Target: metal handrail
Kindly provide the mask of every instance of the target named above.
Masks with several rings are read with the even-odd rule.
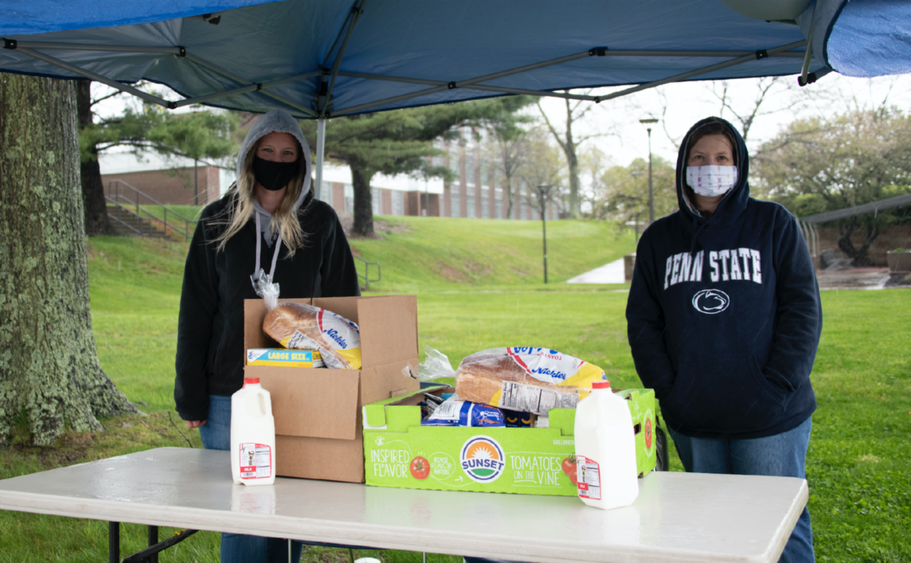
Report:
[[[376,282],[381,281],[381,272],[380,263],[368,261],[359,256],[351,254],[355,259],[359,260],[365,264],[364,270],[365,270],[363,275],[359,272],[356,273],[360,279],[364,280],[365,286],[365,290],[369,290],[369,284],[371,281]],[[377,270],[377,279],[369,279],[369,269],[370,265],[375,265]]]
[[[135,232],[140,236],[146,236],[141,230],[137,229],[131,225],[127,223],[118,217],[109,215],[110,218],[116,221],[121,224],[125,227]],[[110,196],[105,195],[106,200],[121,208],[126,209],[126,207],[109,197]],[[141,216],[139,220],[142,220]]]
[[[169,226],[168,221],[168,212],[178,217],[184,221],[185,225],[183,231],[172,222],[170,226],[171,230],[184,236],[187,242],[190,237],[189,223],[196,225],[198,221],[186,217],[132,186],[121,180],[111,180],[108,185],[108,193],[105,198],[115,203],[126,210],[126,206],[119,203],[121,199],[130,203],[131,206],[135,206],[135,214],[142,218],[142,213],[146,214],[150,220],[156,221],[162,224],[165,235],[167,235]],[[164,219],[159,218],[144,208],[140,204],[140,195],[163,209]],[[119,186],[122,185],[134,192],[135,196],[135,203],[124,195],[120,194]],[[113,189],[114,195],[109,194]]]

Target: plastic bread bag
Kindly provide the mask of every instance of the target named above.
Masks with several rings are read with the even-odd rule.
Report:
[[[605,372],[597,366],[554,350],[531,347],[491,348],[465,357],[460,364],[456,374],[456,392],[463,400],[482,403],[508,410],[533,413],[537,415],[547,415],[551,408],[574,408],[577,402],[589,394],[593,381],[606,381]]]
[[[357,324],[330,311],[304,303],[284,302],[278,304],[267,313],[263,325],[263,331],[287,349],[318,350],[326,367],[336,369],[360,369],[362,364],[360,347],[359,330]]]
[[[424,347],[425,355],[425,359],[419,363],[416,367],[412,367],[410,364],[402,370],[405,375],[423,382],[431,381],[443,377],[455,377],[456,371],[452,368],[449,360],[447,356],[439,351],[425,344]]]
[[[264,272],[264,269],[260,268],[256,273],[250,276],[255,291],[257,295],[263,298],[266,308],[270,311],[276,307],[278,303],[278,299],[280,291],[279,284],[272,282],[272,276]]]

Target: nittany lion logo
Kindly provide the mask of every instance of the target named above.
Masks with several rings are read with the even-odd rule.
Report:
[[[695,309],[702,313],[711,315],[720,313],[727,309],[731,300],[728,295],[722,291],[715,289],[707,289],[700,291],[693,296],[692,303]]]
[[[463,470],[473,481],[480,483],[489,483],[495,481],[502,473],[505,468],[505,458],[502,448],[494,439],[484,436],[474,436],[465,442],[461,450],[460,463]]]

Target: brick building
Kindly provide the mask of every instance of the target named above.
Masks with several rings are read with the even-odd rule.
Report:
[[[234,171],[203,164],[197,165],[193,160],[178,158],[164,160],[154,155],[144,156],[141,160],[129,153],[111,153],[100,155],[99,160],[106,195],[120,194],[121,198],[134,202],[137,195],[134,190],[124,186],[128,185],[147,197],[140,196],[140,204],[145,205],[157,202],[167,205],[204,205],[219,198],[234,180]]]
[[[463,128],[459,140],[436,143],[445,155],[433,158],[432,165],[449,167],[457,178],[449,183],[437,178],[426,180],[404,174],[391,177],[376,173],[371,181],[373,215],[540,220],[540,215],[528,202],[530,193],[520,180],[514,178],[514,205],[510,217],[504,187],[505,181],[495,162],[497,151],[487,131],[480,131],[480,141],[469,128]],[[102,179],[107,194],[120,193],[123,200],[135,201],[136,193],[123,185],[127,184],[146,195],[139,203],[146,205],[156,202],[168,205],[203,205],[218,198],[228,189],[235,178],[235,170],[196,164],[193,160],[175,158],[165,161],[153,155],[145,156],[140,160],[130,153],[115,153],[100,156]],[[323,188],[317,196],[328,203],[338,212],[353,212],[354,196],[350,170],[347,166],[326,163],[323,172]],[[547,219],[554,220],[559,216],[555,208],[549,206]]]

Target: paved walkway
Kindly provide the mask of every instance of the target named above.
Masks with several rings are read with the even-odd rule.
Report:
[[[567,281],[567,283],[606,284],[622,284],[626,282],[625,275],[624,261],[622,258],[615,261],[575,277]]]

